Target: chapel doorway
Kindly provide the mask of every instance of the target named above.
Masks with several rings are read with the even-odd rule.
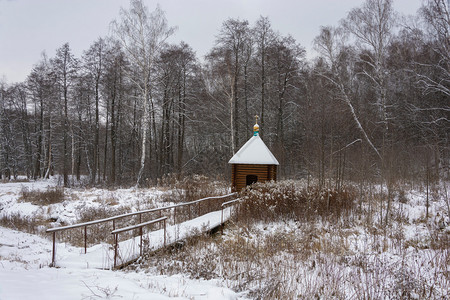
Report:
[[[247,186],[257,182],[258,180],[258,176],[254,175],[247,175],[246,178],[246,184]]]

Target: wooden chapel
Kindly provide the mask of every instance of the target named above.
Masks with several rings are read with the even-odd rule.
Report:
[[[239,192],[247,186],[257,182],[263,182],[277,179],[277,167],[279,164],[277,160],[259,136],[259,126],[257,123],[257,116],[256,118],[256,123],[253,129],[253,135],[239,150],[229,161],[228,163],[232,165],[232,174],[231,172],[232,188],[233,191]]]

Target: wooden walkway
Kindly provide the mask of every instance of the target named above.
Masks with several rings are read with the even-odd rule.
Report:
[[[138,212],[90,222],[57,228],[48,229],[47,232],[52,233],[54,240],[52,265],[56,267],[69,268],[81,268],[112,269],[128,263],[137,259],[145,252],[154,251],[196,235],[209,231],[220,226],[232,217],[233,212],[241,199],[232,199],[221,203],[221,210],[213,211],[192,219],[180,223],[169,225],[166,224],[166,217],[162,217],[155,220],[133,225],[126,228],[113,229],[115,243],[105,243],[94,245],[90,247],[86,247],[87,232],[87,226],[93,225],[102,222],[113,221],[120,217],[125,217],[138,214],[143,212]],[[85,236],[85,248],[77,248],[69,254],[66,250],[63,255],[58,255],[57,248],[65,246],[55,242],[56,232],[63,230],[73,229],[79,227],[84,228]],[[220,199],[228,199],[235,196],[235,193],[218,197],[211,197],[160,209],[175,209],[182,206],[195,204],[215,198]],[[140,229],[141,235],[120,242],[120,232],[124,232],[130,230],[135,230]],[[159,230],[143,233],[142,228],[150,223],[163,222],[164,220],[164,225]]]

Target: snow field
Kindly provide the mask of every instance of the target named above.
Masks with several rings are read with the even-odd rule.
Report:
[[[429,218],[425,218],[425,193],[423,188],[411,188],[404,186],[404,198],[401,202],[398,190],[392,203],[389,226],[382,226],[380,209],[387,210],[382,191],[375,187],[370,198],[368,194],[362,203],[337,219],[324,216],[313,216],[306,220],[283,217],[276,221],[264,222],[249,222],[242,220],[225,231],[225,235],[214,238],[200,237],[186,243],[181,249],[148,257],[124,271],[84,269],[77,257],[84,257],[80,248],[61,243],[57,245],[58,262],[73,259],[76,264],[57,269],[47,267],[51,259],[51,236],[30,234],[2,227],[0,233],[0,300],[29,298],[38,299],[99,299],[104,298],[145,299],[164,299],[168,297],[183,299],[289,298],[352,299],[386,299],[399,298],[422,299],[445,299],[449,297],[450,250],[449,243],[450,228],[444,187],[430,197]],[[96,189],[66,189],[66,201],[42,207],[18,200],[22,186],[43,190],[55,184],[52,180],[32,183],[14,183],[0,184],[0,216],[19,213],[27,217],[41,215],[44,221],[52,216],[59,216],[55,226],[75,223],[82,209],[109,207],[122,207],[128,209],[137,205],[142,209],[155,203],[164,191],[127,189],[111,191]],[[281,183],[272,193],[263,197],[288,197],[283,192],[282,184],[291,185],[298,189],[304,188],[304,183],[293,182]],[[168,235],[174,238],[191,229],[177,229]],[[92,245],[88,252],[93,252],[108,245]],[[48,294],[47,290],[54,290],[54,294]]]
[[[63,268],[50,268],[52,243],[50,234],[42,234],[47,226],[42,226],[40,235],[31,234],[0,226],[0,300],[21,299],[108,299],[112,298],[137,299],[236,299],[236,294],[228,288],[223,287],[219,280],[194,280],[184,275],[163,276],[142,271],[133,272],[92,269],[96,265],[87,260],[81,249],[62,242],[57,242],[57,260]],[[45,190],[56,185],[56,180],[0,184],[0,217],[18,214],[25,219],[39,216],[43,220],[56,219],[52,226],[72,224],[78,222],[80,210],[108,206],[131,208],[135,211],[151,207],[163,192],[155,189],[120,189],[113,191],[97,189],[65,189],[65,198],[63,202],[41,207],[19,200],[23,188],[30,190]],[[101,267],[110,262],[109,255],[105,255],[105,250],[110,253],[111,249],[108,244],[90,246],[88,250],[93,262],[100,258]],[[205,219],[200,219],[183,228],[178,228],[167,236],[181,238],[195,227],[205,223]],[[121,243],[137,243],[139,238],[123,242]],[[90,268],[85,268],[91,263]]]

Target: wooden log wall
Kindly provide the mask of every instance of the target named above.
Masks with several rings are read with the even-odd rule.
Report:
[[[232,164],[232,187],[233,191],[239,192],[246,187],[246,181],[248,175],[253,175],[257,176],[257,182],[263,182],[277,179],[277,165],[270,165],[248,164]]]

